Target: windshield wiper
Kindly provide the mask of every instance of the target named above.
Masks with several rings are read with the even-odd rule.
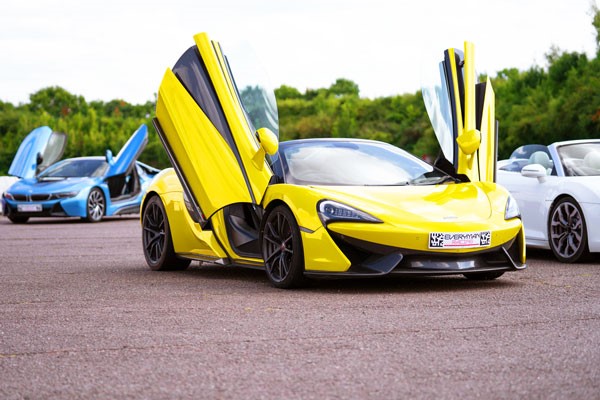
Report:
[[[436,177],[432,177],[424,179],[425,180],[417,181],[413,180],[412,184],[417,185],[432,185],[441,184],[447,182],[459,183],[462,182],[458,179],[449,175],[443,175],[445,176]]]
[[[362,186],[406,186],[410,184],[410,182],[408,181],[401,181],[399,182],[387,184],[365,184]]]

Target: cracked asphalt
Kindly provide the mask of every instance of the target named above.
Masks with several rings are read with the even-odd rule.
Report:
[[[15,225],[0,217],[0,399],[88,399],[92,398],[147,399],[338,399],[448,399],[463,398],[600,399],[600,259],[576,265],[559,264],[546,251],[530,251],[527,271],[506,274],[495,282],[471,282],[459,277],[318,281],[301,290],[287,291],[271,288],[263,272],[233,267],[200,266],[196,262],[185,272],[154,272],[147,269],[142,252],[139,221],[134,218],[113,218],[97,224],[80,223],[78,219],[34,219],[26,225]]]

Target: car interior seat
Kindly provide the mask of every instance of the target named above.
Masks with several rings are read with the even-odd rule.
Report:
[[[529,164],[539,164],[543,166],[546,170],[547,176],[551,173],[553,168],[553,164],[548,155],[548,154],[542,151],[536,151],[530,156],[529,160]]]
[[[600,174],[600,152],[594,151],[590,151],[590,152],[586,154],[583,160],[583,166],[590,169],[597,170],[595,171],[590,171],[592,175],[595,175]]]

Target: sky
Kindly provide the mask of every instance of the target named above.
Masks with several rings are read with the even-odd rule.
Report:
[[[478,72],[492,75],[505,68],[527,69],[535,65],[546,68],[546,55],[554,46],[564,51],[586,52],[591,58],[595,53],[595,33],[592,23],[592,6],[600,7],[600,0],[349,0],[311,0],[295,1],[273,0],[143,0],[111,0],[93,1],[71,0],[21,0],[1,2],[0,7],[0,100],[17,104],[28,102],[30,94],[48,86],[59,86],[90,101],[121,99],[136,105],[153,99],[164,73],[193,42],[193,34],[206,31],[211,38],[220,42],[226,53],[228,47],[249,43],[260,58],[274,88],[284,84],[301,90],[329,87],[338,78],[350,79],[358,84],[361,96],[373,98],[416,92],[420,87],[420,74],[424,60],[440,56],[447,47],[462,48],[465,39],[476,45],[476,67]]]

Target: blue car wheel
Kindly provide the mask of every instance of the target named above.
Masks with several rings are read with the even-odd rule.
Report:
[[[87,199],[86,205],[87,215],[85,220],[89,222],[97,222],[101,221],[103,217],[105,212],[106,204],[104,196],[102,192],[99,188],[93,188],[90,192]]]

